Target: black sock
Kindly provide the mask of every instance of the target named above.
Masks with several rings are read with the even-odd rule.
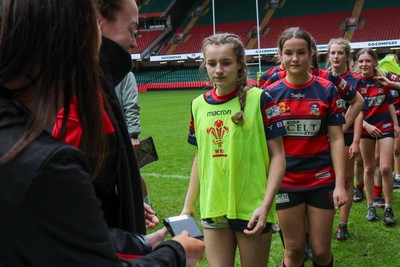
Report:
[[[313,267],[333,267],[333,256],[332,254],[331,262],[329,264],[325,265],[319,265],[313,261]]]
[[[285,261],[282,261],[282,265],[279,267],[287,267],[284,262]],[[301,266],[298,267],[304,267],[304,261]]]

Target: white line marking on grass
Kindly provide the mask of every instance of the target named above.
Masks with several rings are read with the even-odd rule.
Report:
[[[164,175],[156,173],[141,173],[144,177],[148,176],[164,178],[170,178],[183,179],[187,179],[191,178],[189,176],[177,175]]]

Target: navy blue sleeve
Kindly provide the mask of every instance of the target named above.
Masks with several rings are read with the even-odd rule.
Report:
[[[191,104],[191,115],[189,127],[188,143],[193,145],[196,146],[197,146],[197,141],[195,133],[194,121],[192,109],[193,101]]]
[[[280,109],[277,105],[276,102],[268,92],[268,88],[261,93],[260,102],[265,131],[267,139],[271,139],[276,137],[285,135],[286,131],[284,125],[282,121],[282,114]]]

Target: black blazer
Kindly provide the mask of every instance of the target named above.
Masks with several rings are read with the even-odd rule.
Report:
[[[42,267],[65,266],[121,266],[121,262],[118,258],[109,237],[106,224],[91,182],[89,178],[87,165],[83,155],[79,150],[56,140],[48,132],[44,132],[36,139],[14,159],[5,164],[0,164],[0,266],[35,266]],[[27,119],[28,113],[6,90],[0,87],[0,157],[4,155],[15,143],[22,132]],[[161,244],[154,252],[139,259],[124,262],[125,266],[185,266],[185,256],[183,248],[178,242],[168,241]]]
[[[131,142],[123,113],[117,97],[114,88],[125,76],[131,70],[132,64],[131,55],[119,45],[111,40],[103,37],[100,52],[101,67],[103,72],[102,76],[103,80],[103,88],[105,96],[106,110],[115,130],[114,134],[109,136],[109,143],[110,153],[105,167],[102,174],[94,180],[94,185],[97,196],[101,201],[105,219],[109,227],[122,229],[122,230],[138,234],[146,234],[143,201],[141,186],[140,174],[135,155]]]

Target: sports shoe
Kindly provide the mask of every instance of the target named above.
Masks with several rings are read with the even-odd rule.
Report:
[[[340,241],[344,241],[344,240],[348,239],[349,235],[349,233],[347,229],[347,225],[339,225],[338,229],[337,227],[336,239]]]
[[[379,219],[376,213],[376,211],[375,206],[371,206],[373,207],[368,207],[367,213],[366,217],[367,221],[374,222],[372,221],[377,221]]]
[[[354,189],[354,193],[353,200],[355,202],[359,202],[363,201],[364,197],[364,195],[363,190],[362,192],[359,188],[355,187]]]
[[[382,210],[385,206],[385,200],[381,197],[376,197],[373,202],[373,205],[376,207],[382,208]]]
[[[394,180],[393,189],[399,189],[400,187],[400,180],[395,180],[397,179]]]
[[[393,226],[397,223],[396,222],[393,212],[392,208],[385,208],[384,217],[384,222],[385,226]]]

